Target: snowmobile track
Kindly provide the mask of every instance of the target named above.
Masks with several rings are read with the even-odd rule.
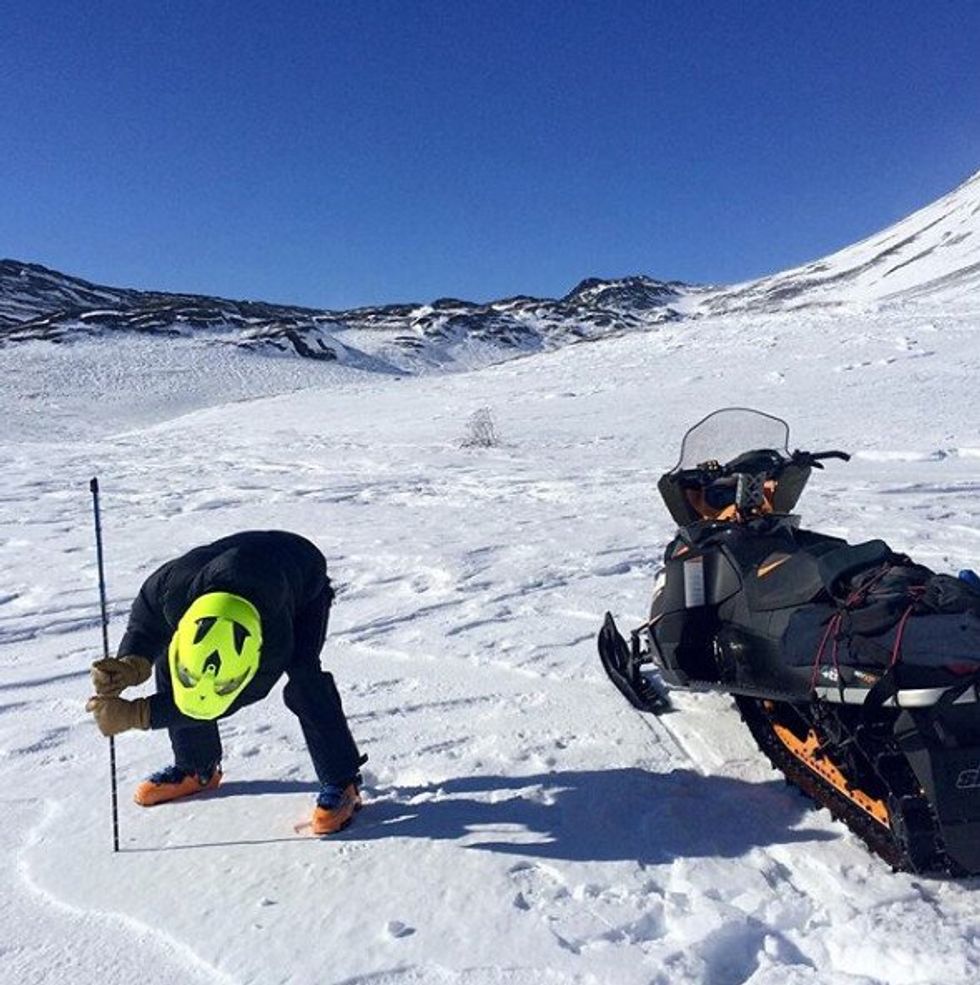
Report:
[[[820,807],[826,808],[835,820],[841,821],[875,854],[896,870],[932,875],[961,876],[965,874],[942,849],[938,830],[931,810],[914,810],[906,814],[909,830],[905,837],[900,837],[891,829],[887,829],[802,762],[780,741],[772,727],[772,719],[761,709],[759,699],[735,696],[735,702],[741,717],[772,766]],[[891,789],[889,803],[895,803],[913,798],[915,805],[927,805],[917,791],[900,792]],[[915,844],[916,858],[909,847],[910,843]],[[930,846],[929,851],[921,851],[922,844]],[[913,825],[908,823],[912,816],[916,819]]]

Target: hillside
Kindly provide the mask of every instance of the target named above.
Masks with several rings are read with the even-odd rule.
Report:
[[[925,302],[929,304],[976,302],[980,280],[980,170],[953,191],[888,228],[853,245],[811,263],[775,275],[725,289],[708,300],[706,309],[716,313],[739,310],[769,311],[818,306],[837,307],[848,304]]]

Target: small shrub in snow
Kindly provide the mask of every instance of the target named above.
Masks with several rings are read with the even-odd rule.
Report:
[[[468,419],[466,433],[462,442],[462,447],[474,447],[487,448],[499,446],[500,442],[490,408],[485,406],[474,412]]]

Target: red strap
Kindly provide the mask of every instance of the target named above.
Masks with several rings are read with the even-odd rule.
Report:
[[[828,642],[833,634],[834,640],[833,657],[835,668],[837,664],[837,637],[843,617],[841,613],[835,613],[828,622],[815,657],[811,679],[811,688],[815,688],[824,653]]]
[[[913,611],[915,604],[913,601],[905,610],[899,622],[891,654],[889,667],[894,667],[899,660],[901,652],[901,645],[905,629],[907,622]]]

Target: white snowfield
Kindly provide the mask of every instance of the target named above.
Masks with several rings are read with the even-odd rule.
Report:
[[[799,506],[808,525],[858,541],[877,536],[941,571],[980,565],[980,323],[973,307],[933,300],[855,313],[820,311],[676,321],[653,332],[584,344],[463,374],[397,378],[253,355],[230,360],[215,347],[152,339],[2,349],[0,541],[0,809],[6,849],[0,858],[0,983],[403,985],[738,985],[974,983],[980,979],[980,880],[928,880],[892,872],[847,831],[770,771],[724,697],[676,695],[676,710],[658,719],[634,712],[601,673],[594,638],[607,608],[628,628],[644,619],[658,559],[673,528],[655,493],[655,478],[674,463],[683,429],[720,405],[751,405],[791,420],[794,446],[858,453],[815,474]],[[325,553],[339,592],[322,661],[336,676],[356,738],[367,754],[365,808],[347,831],[320,841],[293,827],[308,818],[317,789],[297,722],[274,694],[223,723],[226,781],[214,794],[145,810],[130,802],[136,781],[170,761],[166,733],[128,733],[117,738],[122,852],[112,854],[107,745],[84,710],[90,663],[102,650],[89,478],[100,475],[113,644],[144,576],[179,551],[243,528],[287,528],[311,537]],[[498,448],[461,448],[470,413],[489,406],[503,441]]]

